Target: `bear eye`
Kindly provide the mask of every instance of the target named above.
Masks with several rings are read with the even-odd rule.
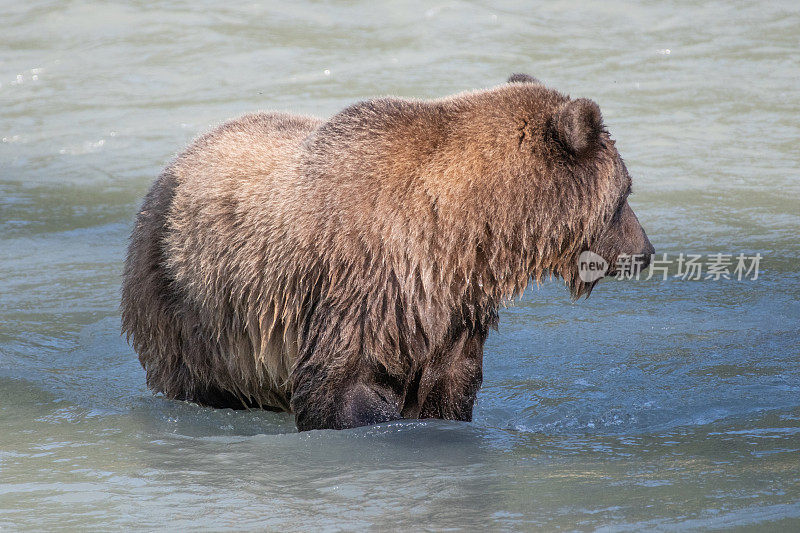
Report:
[[[625,204],[627,199],[633,192],[630,184],[629,184],[624,194],[620,196],[619,200],[614,212],[613,219],[616,220],[620,216]]]

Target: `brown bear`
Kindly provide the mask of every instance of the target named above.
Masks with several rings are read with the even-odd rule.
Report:
[[[469,421],[482,377],[482,346],[504,300],[521,294],[530,281],[553,275],[564,279],[574,298],[589,294],[594,284],[578,277],[577,257],[591,249],[613,266],[621,254],[642,254],[644,266],[654,250],[627,201],[632,181],[593,100],[569,98],[526,75],[515,74],[504,85],[430,101],[383,98],[356,103],[327,120],[281,113],[256,113],[232,120],[194,141],[158,178],[143,203],[130,241],[122,291],[122,324],[146,371],[148,387],[169,397],[216,407],[276,409],[295,413],[298,429],[349,428],[403,418],[437,418]]]

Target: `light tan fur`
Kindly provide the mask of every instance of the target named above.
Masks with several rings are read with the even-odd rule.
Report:
[[[556,118],[572,100],[538,83],[522,81],[432,101],[387,98],[358,103],[327,120],[276,113],[249,114],[229,122],[198,139],[164,171],[145,200],[133,232],[123,287],[123,329],[132,337],[150,387],[169,396],[211,405],[229,405],[233,397],[243,405],[292,410],[292,395],[302,389],[336,403],[337,384],[375,368],[392,379],[416,379],[413,406],[402,392],[398,409],[405,416],[419,415],[426,397],[451,367],[435,359],[457,344],[462,349],[472,336],[458,336],[458,323],[475,332],[494,326],[500,302],[523,292],[529,281],[552,275],[563,277],[576,297],[592,289],[577,278],[576,256],[604,238],[630,179],[606,132],[599,132],[592,157],[565,153]],[[425,378],[435,368],[437,378]],[[330,382],[318,391],[318,381]]]

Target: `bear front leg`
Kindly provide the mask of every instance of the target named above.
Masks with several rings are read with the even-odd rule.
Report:
[[[485,333],[472,335],[465,333],[438,356],[423,373],[420,386],[424,396],[418,417],[466,421],[471,421],[475,399],[482,383],[482,369],[483,345],[486,337]]]
[[[346,429],[376,424],[401,418],[399,407],[400,397],[393,388],[381,382],[376,372],[343,372],[343,375],[337,375],[318,366],[306,365],[295,369],[293,390],[291,404],[299,432],[315,429]]]

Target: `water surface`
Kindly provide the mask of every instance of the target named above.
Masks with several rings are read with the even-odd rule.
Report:
[[[114,528],[302,529],[407,528],[627,530],[756,527],[781,531],[800,528],[800,267],[800,156],[800,65],[798,61],[799,10],[795,3],[662,2],[652,5],[557,3],[524,7],[518,2],[290,3],[102,2],[3,2],[0,20],[0,478],[0,529]],[[486,344],[485,379],[472,423],[406,421],[349,431],[296,433],[290,415],[206,409],[150,395],[134,353],[119,336],[118,296],[125,241],[142,196],[161,169],[193,136],[230,117],[260,108],[329,115],[355,100],[386,94],[432,98],[500,82],[514,71],[529,72],[555,88],[597,100],[634,178],[633,206],[660,254],[763,254],[758,280],[661,280],[601,283],[590,300],[572,304],[560,283],[547,283],[501,312],[501,327]]]

